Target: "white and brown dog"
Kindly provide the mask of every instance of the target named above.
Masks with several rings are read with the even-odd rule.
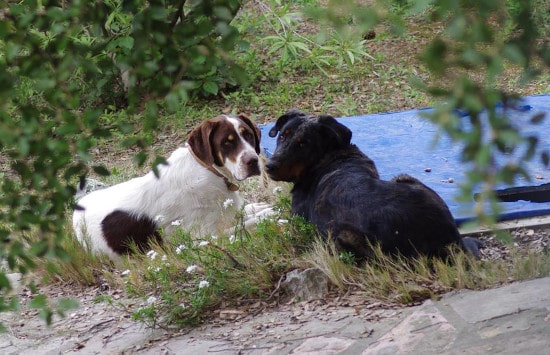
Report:
[[[158,166],[158,178],[152,170],[147,175],[88,194],[79,200],[73,215],[73,227],[79,241],[93,252],[102,252],[113,258],[130,251],[130,244],[134,244],[144,252],[151,240],[162,241],[159,229],[170,230],[176,225],[199,236],[222,232],[235,224],[235,213],[245,204],[239,193],[237,183],[249,177],[260,174],[260,129],[243,114],[237,117],[222,115],[205,121],[192,130],[184,147],[176,149],[167,160],[167,164]],[[249,219],[256,219],[255,212],[269,208],[261,203],[246,206],[245,211]]]

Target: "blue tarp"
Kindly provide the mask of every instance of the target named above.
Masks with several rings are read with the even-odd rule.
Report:
[[[352,142],[375,161],[382,179],[390,179],[397,174],[406,173],[419,179],[438,193],[445,200],[458,223],[473,218],[474,198],[466,202],[457,202],[457,197],[460,193],[459,184],[465,181],[467,168],[460,158],[463,145],[453,144],[448,136],[440,134],[438,140],[438,127],[421,115],[431,108],[339,118],[339,122],[351,129],[353,133]],[[514,125],[521,128],[521,132],[534,134],[539,138],[538,152],[545,150],[550,152],[550,95],[537,95],[523,98],[519,106],[508,111]],[[503,210],[499,220],[537,216],[550,214],[550,202],[535,203],[527,201],[502,202]],[[550,182],[550,168],[543,165],[538,156],[526,164],[531,181],[522,178],[515,182],[514,187],[543,185]],[[261,126],[262,144],[268,156],[275,150],[276,140],[267,135],[274,123]],[[538,113],[544,113],[546,118],[537,124],[531,123],[531,118]],[[515,158],[514,154],[499,156],[499,163]],[[468,117],[463,117],[464,127],[468,127]],[[513,186],[498,186],[498,188],[508,188]],[[428,173],[425,168],[431,169]]]

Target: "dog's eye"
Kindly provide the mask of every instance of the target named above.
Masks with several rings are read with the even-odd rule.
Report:
[[[281,142],[285,140],[286,136],[284,135],[279,135],[279,141],[281,141]]]
[[[249,142],[253,142],[254,141],[254,137],[253,137],[252,133],[251,133],[248,131],[244,131],[242,134],[242,135],[244,139],[245,140]]]

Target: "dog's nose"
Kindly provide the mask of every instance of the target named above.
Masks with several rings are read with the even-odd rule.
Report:
[[[277,163],[271,160],[270,160],[266,163],[265,167],[268,172],[273,171],[277,169],[278,165]]]
[[[259,162],[258,157],[254,156],[250,156],[245,162],[246,165],[251,168],[258,167]]]

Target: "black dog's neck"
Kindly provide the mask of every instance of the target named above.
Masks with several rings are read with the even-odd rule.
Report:
[[[294,186],[291,192],[300,191],[307,191],[312,187],[317,185],[317,180],[325,175],[325,173],[333,170],[332,165],[337,164],[340,166],[347,161],[352,162],[351,168],[355,168],[359,167],[370,177],[378,179],[379,175],[375,163],[354,144],[351,144],[341,149],[337,150],[331,152],[324,157],[316,164],[302,174],[300,180],[294,182]]]

